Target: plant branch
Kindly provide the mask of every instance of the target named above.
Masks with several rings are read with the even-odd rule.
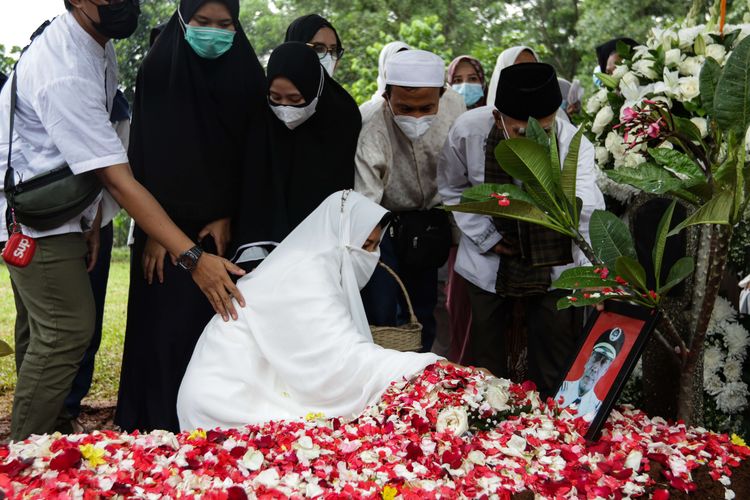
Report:
[[[672,340],[672,341],[679,349],[679,357],[682,367],[686,364],[688,358],[689,350],[668,314],[661,306],[659,309],[662,315],[661,318],[661,325],[664,330]],[[674,348],[672,350],[674,353]]]
[[[678,362],[681,362],[680,355],[675,352],[675,348],[662,334],[659,330],[654,330],[654,335],[656,340],[663,345],[666,349],[668,351],[674,356]]]

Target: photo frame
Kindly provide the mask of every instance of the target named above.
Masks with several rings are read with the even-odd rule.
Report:
[[[587,321],[578,346],[566,365],[568,367],[558,385],[554,397],[564,408],[575,403],[578,408],[579,415],[590,423],[585,438],[592,441],[597,439],[603,425],[622,391],[659,319],[658,311],[629,303],[609,301],[604,304],[604,311],[593,310]]]

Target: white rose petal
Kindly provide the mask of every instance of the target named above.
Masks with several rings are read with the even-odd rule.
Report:
[[[462,436],[468,429],[468,415],[465,409],[460,407],[454,407],[452,408],[447,408],[441,411],[437,419],[436,430],[439,432],[449,432],[457,436]]]
[[[260,469],[264,461],[264,456],[260,451],[256,450],[248,450],[245,454],[241,460],[241,464],[246,468],[251,471],[256,471]]]
[[[595,149],[595,155],[596,161],[598,165],[603,166],[607,164],[610,158],[610,154],[606,147],[597,146]]]
[[[636,473],[641,469],[641,463],[643,456],[642,452],[636,450],[631,451],[626,459],[624,466],[626,468],[630,468]]]
[[[703,56],[695,56],[693,57],[689,57],[680,62],[678,66],[679,73],[684,76],[699,76],[705,59]]]
[[[507,455],[512,456],[519,458],[525,458],[523,452],[525,451],[527,443],[525,439],[521,436],[517,435],[513,435],[509,440],[506,447],[501,447],[500,450],[503,453]]]
[[[614,117],[614,113],[611,106],[606,106],[597,113],[591,128],[592,132],[598,136],[603,132],[606,126],[608,126]]]
[[[270,468],[265,470],[260,473],[254,478],[253,482],[263,485],[269,488],[273,488],[279,484],[280,478],[278,471],[274,468]]]
[[[481,451],[477,450],[472,450],[468,455],[468,461],[476,465],[484,466],[486,462],[486,458],[485,454]]]
[[[706,118],[694,117],[689,120],[699,129],[702,138],[705,138],[708,134],[708,124]]]
[[[497,411],[506,411],[511,408],[508,402],[510,398],[509,386],[497,383],[489,384],[485,392],[485,399],[492,408]]]

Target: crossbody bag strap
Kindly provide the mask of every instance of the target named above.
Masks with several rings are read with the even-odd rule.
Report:
[[[15,180],[14,171],[11,164],[15,116],[17,97],[17,64],[13,71],[11,82],[11,91],[9,127],[9,139],[8,150],[7,167],[4,182],[4,189],[6,193],[11,189],[15,187]]]

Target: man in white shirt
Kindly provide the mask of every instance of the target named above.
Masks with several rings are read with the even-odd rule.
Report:
[[[556,302],[560,291],[549,291],[551,282],[567,267],[588,264],[587,259],[571,241],[555,233],[539,231],[539,227],[519,224],[508,219],[465,213],[454,213],[456,222],[462,233],[455,266],[455,271],[467,280],[472,308],[470,347],[474,363],[487,368],[498,376],[507,376],[508,371],[504,337],[511,326],[514,303],[519,300],[525,305],[528,336],[529,376],[543,393],[556,389],[569,353],[575,348],[582,321],[575,310],[557,311]],[[438,185],[445,205],[459,204],[463,190],[487,182],[505,184],[515,182],[499,167],[493,151],[502,139],[524,136],[529,117],[536,117],[544,128],[556,127],[560,158],[564,160],[577,129],[554,116],[562,100],[554,69],[540,62],[508,66],[502,71],[496,96],[490,96],[495,104],[472,110],[461,116],[451,129],[438,164]],[[579,224],[582,234],[587,237],[589,217],[595,208],[604,208],[603,197],[595,182],[593,146],[584,137],[580,147],[577,176],[577,196],[584,202]],[[527,246],[522,257],[521,241]]]
[[[355,190],[394,213],[397,218],[381,244],[381,259],[399,273],[411,298],[417,318],[423,326],[422,348],[429,351],[436,334],[436,321],[433,313],[437,300],[437,270],[445,262],[450,246],[450,228],[447,214],[435,207],[440,203],[436,179],[437,159],[451,125],[465,109],[464,102],[442,101],[441,97],[445,91],[445,64],[439,56],[423,50],[408,50],[392,54],[386,64],[386,84],[385,99],[381,106],[362,127],[355,159]],[[390,276],[378,269],[362,294],[370,323],[378,325],[391,325],[409,320],[401,300],[401,316],[397,318],[400,291]]]
[[[109,120],[117,83],[117,66],[111,38],[125,38],[134,32],[140,10],[138,0],[65,0],[67,12],[51,22],[22,55],[16,68],[17,97],[11,161],[17,183],[67,164],[75,175],[94,171],[111,196],[138,221],[139,226],[177,257],[222,316],[236,318],[232,296],[244,307],[244,300],[227,273],[243,274],[240,269],[217,256],[206,254],[175,226],[153,197],[132,177],[125,150]],[[87,270],[93,267],[98,249],[98,230],[102,215],[98,199],[78,216],[50,231],[39,231],[21,224],[23,233],[36,239],[36,252],[28,267],[8,266],[16,304],[16,359],[18,378],[14,399],[10,438],[20,440],[31,434],[72,429],[62,413],[63,403],[94,330],[94,305]],[[4,179],[8,165],[11,98],[12,85],[10,80],[0,94],[0,180]],[[5,195],[0,197],[0,214],[9,219]],[[0,223],[0,243],[8,240],[8,226]]]

